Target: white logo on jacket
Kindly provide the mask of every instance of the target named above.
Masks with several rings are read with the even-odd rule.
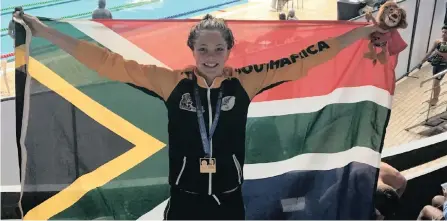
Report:
[[[194,107],[192,99],[190,93],[185,93],[184,95],[183,93],[179,106],[179,108],[183,110],[194,112],[196,112],[196,107]]]
[[[222,98],[222,103],[221,110],[223,111],[227,111],[231,110],[234,107],[235,103],[235,99],[237,99],[233,96],[227,96]]]

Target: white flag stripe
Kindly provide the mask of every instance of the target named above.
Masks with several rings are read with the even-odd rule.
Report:
[[[248,117],[255,117],[278,116],[293,114],[310,113],[318,111],[330,104],[347,103],[355,103],[363,101],[370,101],[389,109],[391,109],[392,97],[388,91],[374,86],[361,86],[357,87],[350,87],[338,88],[326,95],[310,97],[299,98],[280,100],[257,102],[251,102],[248,113]]]
[[[76,28],[88,36],[106,47],[112,51],[121,55],[126,59],[130,60],[134,60],[141,64],[151,64],[170,69],[169,67],[146,52],[128,40],[112,30],[105,26],[101,23],[87,20],[62,20],[65,22],[69,23]]]
[[[289,159],[277,162],[253,164],[246,164],[244,167],[244,176],[245,180],[260,179],[272,177],[293,171],[303,171],[330,170],[343,167],[353,162],[363,163],[378,168],[380,163],[381,158],[380,153],[365,147],[354,147],[343,152],[333,153],[314,153],[302,154]]]
[[[101,189],[120,189],[129,188],[142,187],[154,185],[159,185],[168,184],[168,177],[152,177],[150,178],[131,179],[125,180],[115,180],[111,181],[106,185],[101,187]],[[26,186],[25,192],[57,192],[62,190],[66,188],[70,184],[36,184],[32,185],[28,184]],[[19,185],[1,185],[1,192],[21,192],[21,186]],[[71,190],[75,191],[83,191],[83,189],[75,188],[72,187]]]

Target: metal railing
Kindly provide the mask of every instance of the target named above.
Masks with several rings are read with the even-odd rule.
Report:
[[[304,0],[275,0],[276,2],[276,8],[275,6],[277,12],[278,12],[282,11],[285,6],[287,10],[292,9],[304,9]],[[291,7],[289,7],[289,2],[291,2]],[[296,5],[295,3],[296,1]]]
[[[441,130],[446,130],[442,127],[447,124],[447,101],[442,102],[434,105],[430,102],[434,99],[434,90],[439,88],[440,90],[447,82],[438,84],[440,85],[431,88],[431,89],[424,91],[424,94],[431,92],[430,99],[423,102],[422,104],[426,103],[427,107],[426,111],[421,112],[419,116],[423,114],[426,114],[425,120],[409,127],[405,128],[406,131],[410,131],[412,129],[420,126],[424,126],[428,127],[437,128]],[[421,87],[428,82],[432,81],[447,74],[447,69],[425,80],[420,83],[420,87]],[[442,113],[434,116],[430,116],[430,113],[434,110],[442,107],[446,104],[446,110]],[[438,100],[443,96],[447,95],[447,90],[438,95]]]

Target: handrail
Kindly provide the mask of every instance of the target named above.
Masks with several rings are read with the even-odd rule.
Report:
[[[420,83],[420,87],[424,86],[422,85],[429,81],[435,78],[445,75],[447,73],[447,69],[443,71],[435,75],[434,75],[431,77],[425,80]]]

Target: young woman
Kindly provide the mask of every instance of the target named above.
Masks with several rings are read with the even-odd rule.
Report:
[[[444,200],[445,200],[443,206],[443,211],[444,219],[447,219],[447,189],[444,188],[443,190]]]
[[[418,66],[420,68],[423,66],[421,65],[427,61],[431,63],[433,70],[433,76],[447,69],[447,26],[443,26],[441,30],[442,30],[442,34],[441,39],[435,40],[433,46]],[[438,77],[433,80],[433,98],[429,101],[430,105],[436,105],[439,99],[440,89],[440,83],[445,75]]]
[[[171,186],[169,202],[165,210],[165,219],[245,219],[245,210],[241,190],[245,152],[245,131],[248,109],[251,99],[258,93],[286,81],[293,81],[305,76],[308,70],[333,58],[343,49],[362,38],[367,38],[371,33],[382,30],[373,25],[361,27],[339,36],[315,43],[304,49],[297,49],[297,53],[268,63],[250,65],[236,70],[225,65],[235,41],[232,32],[223,20],[207,15],[191,29],[187,42],[195,61],[195,67],[178,70],[170,70],[152,65],[143,65],[131,60],[126,60],[120,55],[109,51],[97,45],[70,37],[48,27],[36,18],[25,14],[22,18],[31,29],[34,36],[45,38],[71,55],[88,67],[101,75],[117,81],[130,83],[149,89],[163,99],[168,110],[169,154],[169,182]]]

